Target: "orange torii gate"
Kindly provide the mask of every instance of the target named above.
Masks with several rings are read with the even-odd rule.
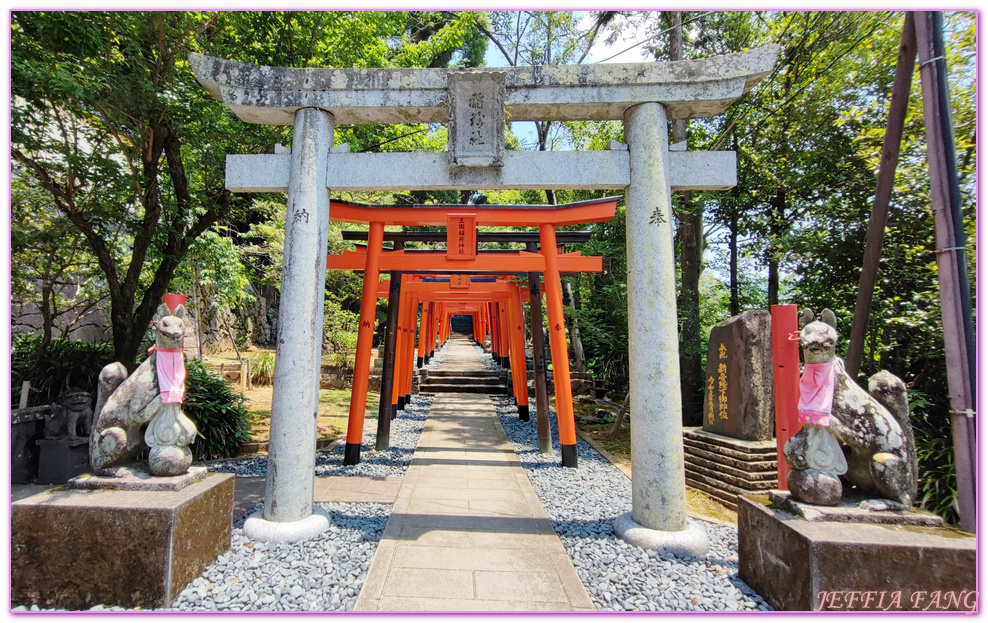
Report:
[[[364,270],[362,298],[348,428],[344,454],[344,466],[359,463],[363,416],[366,406],[372,340],[381,270],[446,273],[477,272],[490,274],[543,273],[548,311],[550,343],[556,387],[570,388],[570,378],[560,277],[560,272],[600,272],[601,257],[583,257],[580,253],[559,254],[557,247],[555,226],[607,221],[613,218],[620,196],[556,206],[447,205],[443,206],[377,206],[331,201],[329,213],[332,221],[369,224],[368,242],[364,249],[325,258],[327,269]],[[536,253],[524,251],[477,251],[477,226],[506,226],[539,227],[541,250]],[[384,229],[386,225],[447,227],[447,249],[443,251],[386,250],[383,246]],[[557,391],[557,416],[563,467],[577,467],[575,424],[571,391]]]

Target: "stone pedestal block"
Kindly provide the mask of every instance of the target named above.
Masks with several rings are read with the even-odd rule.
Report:
[[[774,404],[771,338],[771,316],[766,310],[750,310],[719,323],[711,329],[708,350],[704,402],[703,430],[753,442],[771,440],[774,434]]]
[[[89,470],[89,438],[78,438],[76,439],[66,439],[38,440],[37,444],[40,448],[38,479],[38,484],[65,484],[70,478]]]
[[[969,611],[977,607],[976,582],[976,540],[973,535],[943,528],[820,521],[809,521],[769,506],[768,496],[740,496],[738,500],[739,576],[777,610],[956,610]]]
[[[777,458],[776,441],[745,441],[706,431],[696,427],[683,427],[686,476],[687,486],[700,490],[732,509],[737,509],[737,496],[777,488]]]
[[[230,474],[213,474],[178,491],[93,490],[53,489],[12,504],[11,531],[11,604],[36,604],[43,608],[86,609],[96,605],[149,608],[169,607],[187,584],[230,547],[234,476]]]

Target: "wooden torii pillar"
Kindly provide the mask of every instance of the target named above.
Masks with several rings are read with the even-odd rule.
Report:
[[[627,221],[630,388],[636,419],[632,450],[632,512],[614,522],[615,531],[628,541],[653,550],[699,555],[709,548],[704,532],[687,525],[679,381],[671,196],[676,190],[724,190],[736,185],[736,155],[731,152],[696,152],[669,150],[667,121],[718,115],[771,72],[782,48],[772,45],[735,54],[688,61],[568,66],[512,67],[470,71],[394,68],[302,68],[262,67],[190,53],[190,68],[203,87],[246,122],[295,126],[293,149],[277,148],[274,154],[227,156],[226,188],[234,192],[288,192],[281,312],[272,404],[271,436],[263,517],[249,518],[243,532],[255,540],[303,540],[328,527],[328,517],[313,518],[315,428],[309,420],[318,408],[319,357],[323,286],[319,261],[326,248],[325,221],[330,187],[336,191],[516,189],[616,189],[625,192]],[[607,151],[530,152],[505,150],[504,129],[509,113],[512,120],[622,120],[626,143],[613,142]],[[449,149],[444,153],[353,153],[332,147],[335,124],[448,123]],[[549,305],[562,298],[548,288]]]

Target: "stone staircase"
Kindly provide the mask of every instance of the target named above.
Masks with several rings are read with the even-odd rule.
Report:
[[[700,427],[684,427],[683,435],[686,481],[687,486],[700,490],[732,510],[736,510],[738,496],[765,492],[778,487],[776,441],[749,441],[732,438],[704,430]]]
[[[508,384],[508,370],[424,370],[419,372],[419,386],[418,393],[426,395],[433,395],[439,393],[475,393],[495,395],[505,395],[509,393]]]

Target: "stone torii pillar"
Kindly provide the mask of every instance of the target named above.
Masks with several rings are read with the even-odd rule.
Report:
[[[262,541],[296,541],[308,539],[329,528],[329,515],[314,503],[314,475],[319,400],[325,273],[325,251],[328,241],[329,193],[325,183],[328,157],[334,134],[334,118],[330,113],[314,108],[303,108],[296,112],[288,191],[281,299],[276,348],[265,502],[262,512],[249,517],[242,528],[249,538]]]
[[[627,285],[628,297],[630,401],[634,409],[634,433],[631,445],[632,477],[632,511],[615,520],[614,529],[626,541],[644,548],[698,556],[709,551],[708,539],[702,528],[687,526],[679,369],[675,266],[672,223],[672,196],[669,177],[667,117],[665,107],[658,103],[643,103],[630,109],[624,118],[625,138],[630,152],[631,182],[626,191]]]

